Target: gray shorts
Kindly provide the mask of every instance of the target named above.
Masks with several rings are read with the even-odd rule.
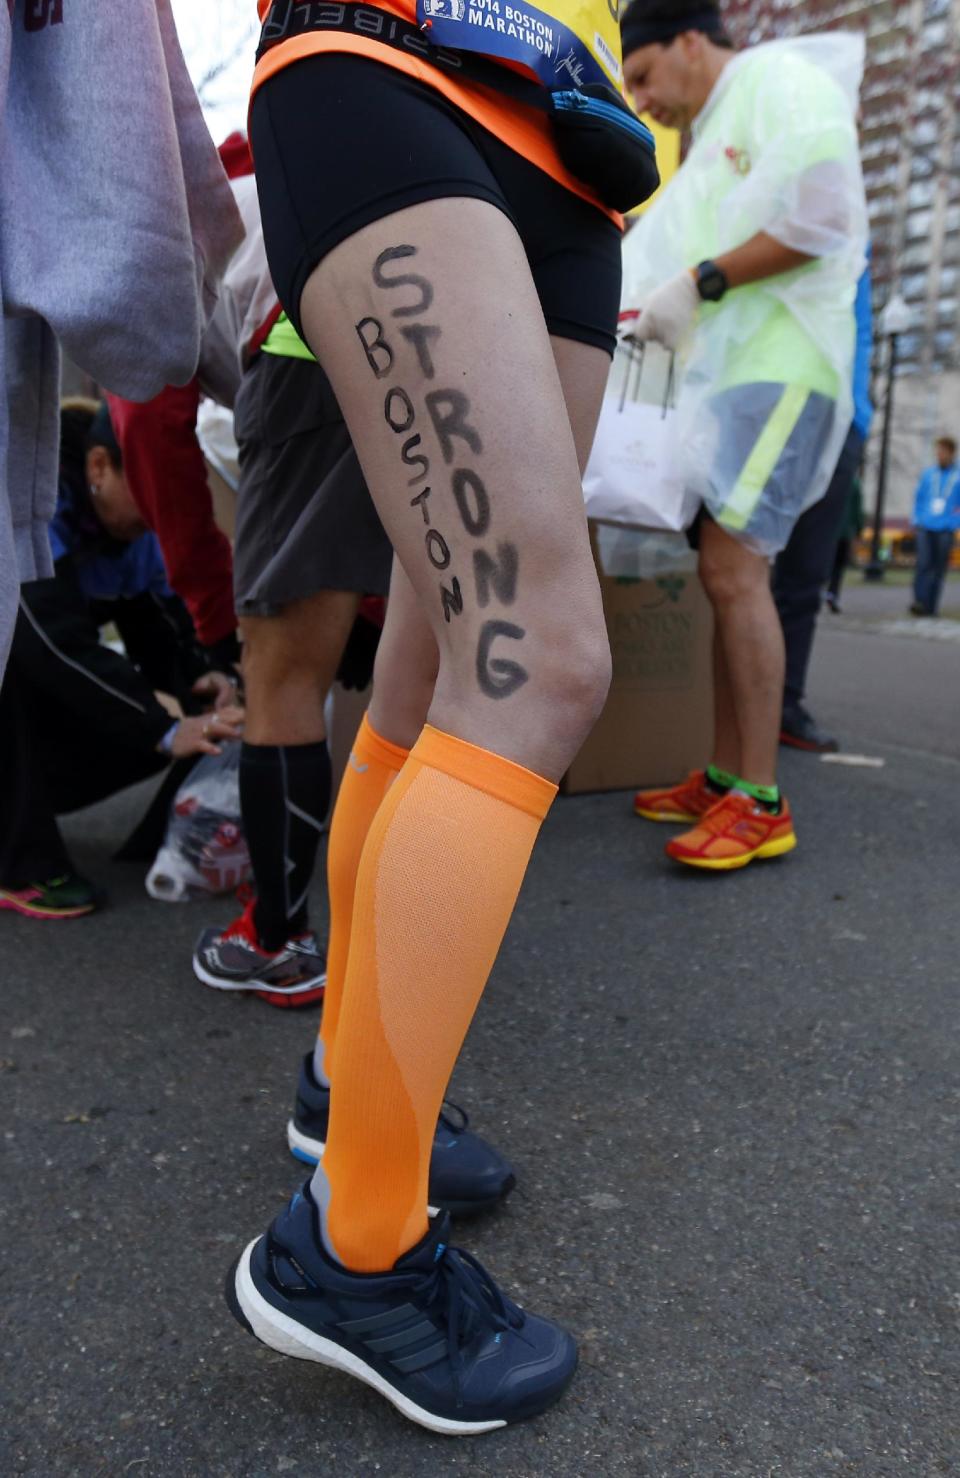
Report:
[[[782,549],[809,500],[813,478],[834,425],[837,402],[820,393],[778,383],[758,382],[730,387],[707,400],[703,412],[713,423],[714,456],[707,475],[704,502],[709,513],[727,532],[768,553]]]
[[[270,616],[291,602],[328,590],[354,591],[362,594],[387,595],[393,553],[371,499],[329,381],[317,363],[260,352],[245,372],[235,404],[235,432],[239,448],[240,477],[237,497],[234,555],[234,591],[238,615]]]

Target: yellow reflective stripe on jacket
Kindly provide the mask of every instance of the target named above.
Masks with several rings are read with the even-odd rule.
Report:
[[[745,529],[749,523],[764,491],[765,487],[797,424],[809,398],[809,392],[802,386],[787,385],[782,393],[750,453],[731,492],[718,516],[718,522],[731,529]]]

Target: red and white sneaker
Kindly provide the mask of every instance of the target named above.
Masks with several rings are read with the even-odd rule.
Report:
[[[212,927],[204,930],[197,942],[193,957],[194,973],[201,982],[220,990],[252,992],[273,1005],[281,1007],[302,1007],[320,1000],[324,993],[326,977],[325,957],[314,932],[309,931],[291,938],[278,951],[270,952],[260,946],[253,918],[256,899],[251,898],[241,915],[222,931]]]

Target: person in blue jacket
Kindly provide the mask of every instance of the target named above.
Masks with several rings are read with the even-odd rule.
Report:
[[[943,584],[949,564],[955,532],[960,525],[960,468],[957,463],[957,442],[953,437],[945,435],[938,438],[935,444],[936,463],[926,468],[919,479],[915,495],[913,522],[916,538],[916,567],[913,591],[915,597],[909,611],[915,616],[935,616],[938,611]]]

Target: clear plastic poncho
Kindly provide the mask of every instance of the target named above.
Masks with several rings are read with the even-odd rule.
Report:
[[[834,33],[766,43],[738,54],[727,64],[693,126],[691,148],[679,171],[625,239],[622,308],[637,309],[653,289],[681,269],[731,250],[761,231],[816,259],[793,271],[733,290],[720,303],[703,305],[683,354],[676,424],[685,478],[719,524],[759,552],[771,557],[783,547],[799,514],[824,495],[852,418],[855,289],[865,262],[868,225],[855,119],[864,55],[863,37]]]

